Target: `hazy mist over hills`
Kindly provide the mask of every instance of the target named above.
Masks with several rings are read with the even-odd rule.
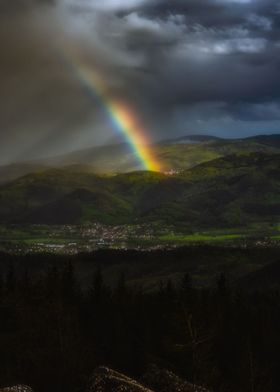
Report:
[[[0,6],[0,33],[1,53],[0,74],[1,82],[0,101],[0,162],[4,164],[62,154],[96,145],[105,144],[111,145],[117,135],[122,136],[108,117],[109,100],[122,101],[139,121],[143,132],[151,142],[184,136],[184,129],[190,130],[189,134],[211,134],[222,137],[243,137],[263,133],[278,133],[280,127],[279,90],[279,2],[275,0],[173,0],[108,0],[104,1],[82,0],[2,0]],[[87,87],[81,79],[81,71],[84,67],[96,73],[98,79],[103,79],[107,99],[98,97],[97,84]]]
[[[204,162],[231,154],[245,154],[253,152],[279,153],[280,145],[280,135],[262,135],[241,139],[227,139],[219,138],[209,135],[191,135],[172,139],[164,140],[151,146],[153,153],[162,165],[162,171],[175,170],[183,170]],[[112,174],[137,170],[141,170],[141,165],[136,154],[132,153],[130,144],[120,143],[116,144],[94,147],[72,152],[67,154],[55,156],[38,160],[31,160],[0,167],[0,184],[29,173],[45,170],[50,167],[57,167],[55,168],[67,167],[74,171],[80,171],[94,173],[108,173]]]
[[[280,216],[280,207],[279,198],[280,136],[275,135],[231,140],[201,136],[190,137],[190,141],[182,145],[182,139],[162,143],[154,146],[154,150],[167,169],[162,173],[137,171],[137,162],[125,145],[118,145],[82,151],[25,166],[15,166],[2,167],[2,183],[6,179],[7,184],[0,187],[1,208],[0,215],[1,222],[12,223],[60,224],[80,224],[94,222],[109,224],[128,224],[158,222],[194,229],[231,227],[246,227],[251,224],[276,225]]]

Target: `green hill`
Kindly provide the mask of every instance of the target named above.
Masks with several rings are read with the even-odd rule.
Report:
[[[262,143],[262,139],[258,140],[252,139],[235,139],[231,140],[225,139],[212,139],[196,143],[169,143],[155,146],[155,153],[158,158],[159,162],[162,162],[164,167],[168,169],[182,170],[193,167],[201,163],[208,162],[215,159],[230,155],[241,155],[253,153],[264,153],[271,154],[280,152],[280,145],[274,144],[272,140],[269,145],[267,139]]]
[[[257,153],[276,154],[280,153],[280,135],[264,135],[243,139],[224,139],[200,135],[193,135],[176,139],[166,140],[153,145],[151,148],[156,159],[162,166],[162,171],[166,171],[173,170],[178,171],[185,170],[200,164],[206,162],[229,155],[241,155],[253,153]],[[42,173],[51,168],[58,168],[62,169],[66,167],[73,172],[77,172],[101,174],[114,174],[140,170],[141,169],[137,155],[131,152],[131,147],[127,144],[117,144],[90,148],[85,150],[77,151],[63,155],[30,162],[20,163],[0,167],[0,184],[7,183],[27,174],[32,173]]]
[[[40,173],[28,175],[0,187],[0,219],[2,223],[70,224],[97,222],[108,224],[117,224],[141,222],[152,222],[172,225],[190,230],[200,230],[208,228],[246,227],[250,225],[277,225],[280,220],[280,154],[253,153],[245,155],[230,155],[207,162],[173,175],[167,175],[160,173],[138,171],[111,176],[106,176],[77,172],[66,169],[53,169]]]

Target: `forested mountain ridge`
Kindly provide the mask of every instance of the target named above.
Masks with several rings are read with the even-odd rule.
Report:
[[[97,222],[107,224],[126,224],[160,222],[168,224],[188,226],[194,229],[222,227],[246,227],[246,224],[276,224],[280,219],[280,178],[279,174],[280,162],[280,154],[253,153],[242,155],[228,155],[196,166],[173,175],[161,173],[140,171],[108,176],[73,171],[69,169],[51,169],[41,173],[27,175],[0,187],[0,219],[2,223],[66,224],[80,224]]]
[[[206,162],[232,154],[239,155],[261,152],[269,154],[280,153],[280,135],[263,135],[241,139],[224,139],[211,136],[199,135],[191,135],[187,136],[158,142],[150,146],[152,154],[162,167],[162,171],[175,170],[184,170]],[[98,173],[102,174],[109,173],[113,174],[134,171],[141,169],[137,155],[131,152],[129,144],[123,143],[121,144],[116,144],[94,147],[57,156],[22,162],[14,163],[4,166],[0,166],[0,183],[6,183],[29,173],[43,172],[51,168],[63,168],[67,167],[75,172],[79,171],[91,173]]]

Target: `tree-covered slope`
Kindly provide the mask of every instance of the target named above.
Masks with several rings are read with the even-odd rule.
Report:
[[[280,152],[280,135],[268,135],[260,136],[244,139],[224,139],[200,135],[188,136],[177,139],[173,139],[154,144],[151,148],[153,156],[160,164],[163,172],[171,170],[181,171],[212,160],[234,154],[239,155],[254,153],[276,154]],[[40,174],[51,168],[63,168],[67,167],[73,172],[108,174],[124,173],[141,169],[141,167],[138,156],[131,151],[131,147],[127,144],[117,144],[105,146],[89,148],[85,150],[77,151],[63,155],[30,162],[14,164],[0,167],[0,184],[7,183],[27,174],[36,172]]]
[[[277,224],[280,219],[280,155],[272,154],[255,153],[246,155],[231,155],[202,164],[174,175],[141,171],[111,176],[105,176],[75,172],[68,170],[51,170],[37,174],[25,176],[0,188],[0,218],[2,223],[75,224],[90,222],[98,222],[110,224],[117,224],[141,222],[157,222],[187,227],[191,229],[229,227],[237,227],[260,223]]]

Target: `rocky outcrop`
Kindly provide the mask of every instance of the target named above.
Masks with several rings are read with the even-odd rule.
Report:
[[[143,377],[142,381],[156,392],[210,392],[204,388],[188,382],[182,379],[177,376],[172,372],[165,369],[160,369],[155,365],[151,365],[148,370]]]
[[[24,385],[15,385],[10,387],[0,388],[0,392],[33,392],[32,388],[28,386]]]
[[[140,383],[120,373],[105,367],[97,368],[90,379],[86,392],[210,392],[202,387],[186,382],[168,370],[163,370],[151,365]]]
[[[88,383],[86,390],[86,392],[210,392],[206,389],[187,382],[183,380],[170,371],[161,369],[154,365],[152,365],[142,378],[141,383],[123,374],[106,367],[98,367],[93,373]],[[33,392],[31,387],[24,385],[18,385],[10,387],[0,388],[0,392]]]
[[[95,370],[89,382],[86,392],[154,392],[149,389],[143,386],[134,380],[122,374],[105,367],[100,367]]]

